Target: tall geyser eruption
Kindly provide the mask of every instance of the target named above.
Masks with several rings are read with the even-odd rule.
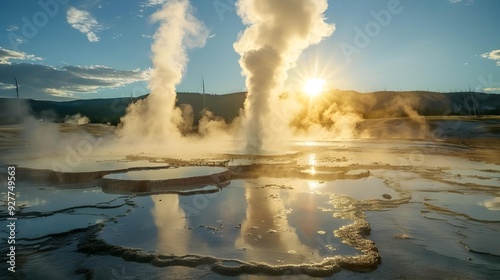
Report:
[[[248,93],[245,103],[245,114],[244,121],[247,144],[247,152],[257,153],[278,147],[281,141],[282,127],[289,125],[280,123],[279,108],[279,96],[282,92],[287,75],[287,71],[293,67],[303,50],[311,45],[316,44],[333,33],[334,26],[325,22],[324,13],[328,6],[327,0],[239,0],[236,5],[238,14],[242,19],[244,24],[248,26],[237,42],[234,44],[234,48],[240,56],[240,65],[246,78],[246,85]]]
[[[117,132],[121,137],[127,139],[133,139],[168,141],[179,138],[181,134],[178,127],[183,121],[181,110],[175,106],[176,100],[176,87],[181,81],[188,60],[187,49],[204,46],[208,33],[206,28],[193,14],[193,9],[188,0],[168,0],[159,11],[155,12],[151,17],[151,21],[160,23],[159,28],[153,37],[154,41],[151,48],[153,66],[149,82],[150,95],[145,99],[130,105],[127,109],[127,113],[121,120],[122,125]]]

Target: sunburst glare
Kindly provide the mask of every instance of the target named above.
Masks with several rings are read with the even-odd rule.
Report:
[[[305,83],[303,87],[304,92],[311,97],[314,97],[318,95],[324,91],[324,87],[326,82],[324,79],[318,78],[311,78],[313,79],[308,79]]]

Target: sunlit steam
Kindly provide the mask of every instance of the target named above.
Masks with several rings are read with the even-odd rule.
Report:
[[[153,66],[149,83],[150,94],[147,99],[135,103],[127,108],[127,115],[121,119],[122,124],[117,134],[127,139],[133,139],[137,138],[145,140],[149,139],[169,141],[180,137],[179,127],[182,126],[183,120],[181,110],[175,107],[176,99],[176,86],[180,83],[188,61],[187,48],[201,47],[204,45],[209,32],[202,23],[193,16],[193,9],[187,0],[168,0],[161,9],[152,15],[151,21],[161,23],[154,37],[154,42],[152,46],[152,56]]]
[[[246,79],[248,94],[245,104],[245,117],[244,121],[247,145],[246,146],[247,152],[259,153],[265,150],[276,149],[282,139],[283,133],[282,129],[288,125],[280,123],[279,102],[279,96],[282,92],[287,75],[287,71],[294,66],[302,51],[311,45],[319,43],[322,39],[333,34],[334,26],[326,23],[323,14],[326,10],[328,5],[326,0],[279,0],[274,1],[264,0],[238,0],[237,9],[239,15],[248,27],[234,45],[236,52],[241,55],[240,64]]]

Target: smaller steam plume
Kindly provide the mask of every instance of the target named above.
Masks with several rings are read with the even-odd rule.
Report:
[[[186,123],[183,118],[183,114],[180,108],[175,107],[176,99],[176,86],[180,83],[188,61],[187,48],[203,47],[209,32],[202,23],[194,17],[192,7],[187,0],[168,0],[161,9],[152,15],[151,20],[160,23],[159,29],[154,35],[154,42],[152,46],[152,55],[153,66],[149,83],[150,95],[145,99],[130,105],[125,116],[121,120],[121,124],[117,133],[123,139],[129,142],[153,140],[170,142],[179,140],[181,136],[181,130],[188,128],[190,120]],[[189,112],[185,112],[184,116],[189,116]]]
[[[77,114],[69,116],[69,115],[66,116],[64,122],[64,123],[69,124],[82,125],[90,123],[90,121],[88,117],[80,114],[81,113],[77,113]]]

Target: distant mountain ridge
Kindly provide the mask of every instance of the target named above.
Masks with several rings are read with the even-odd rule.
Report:
[[[292,95],[300,102],[314,102],[315,110],[326,111],[334,105],[342,111],[349,107],[349,112],[357,114],[366,119],[398,117],[404,117],[413,112],[421,116],[457,115],[462,116],[500,115],[500,94],[490,94],[474,92],[457,92],[445,93],[422,91],[403,92],[385,91],[366,93],[337,90],[325,93],[313,100],[304,95]],[[146,97],[129,98],[93,99],[55,102],[57,101],[22,100],[21,104],[17,106],[17,99],[0,98],[0,125],[16,122],[16,112],[23,114],[29,112],[38,118],[60,122],[64,121],[65,117],[79,113],[89,118],[91,123],[104,123],[117,124],[125,113],[127,107],[130,103]],[[192,106],[196,123],[205,104],[206,108],[229,122],[239,115],[240,110],[243,106],[246,95],[245,91],[222,95],[209,94],[191,93],[177,93],[177,105],[188,104]]]

